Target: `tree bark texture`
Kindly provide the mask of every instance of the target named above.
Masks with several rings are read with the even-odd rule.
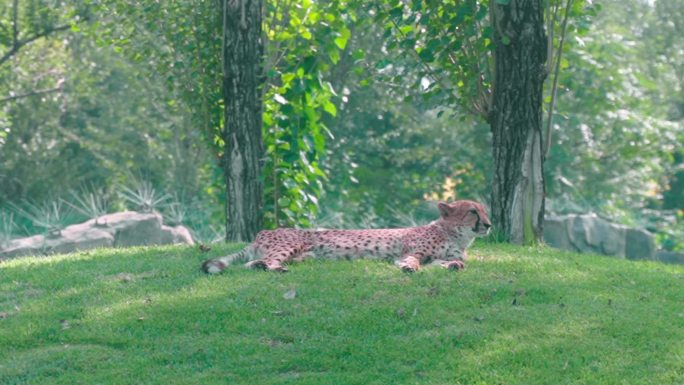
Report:
[[[223,168],[226,184],[226,240],[231,241],[251,241],[262,227],[263,187],[261,173],[263,157],[262,124],[262,66],[263,50],[262,27],[262,0],[224,0],[223,20],[223,73],[224,125],[221,136],[224,142]]]
[[[493,223],[511,243],[530,244],[541,240],[544,209],[545,189],[544,185],[542,139],[542,113],[543,83],[546,76],[547,44],[544,28],[542,0],[512,0],[491,2],[490,14],[495,45],[495,68],[493,94],[489,119],[493,137],[494,170],[491,208]]]

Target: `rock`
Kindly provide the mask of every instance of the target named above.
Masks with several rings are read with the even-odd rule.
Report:
[[[577,216],[574,221],[581,220],[583,223],[586,242],[589,248],[578,250],[584,252],[592,252],[601,254],[621,257],[625,257],[625,233],[626,227],[611,223],[595,215]]]
[[[54,253],[65,253],[102,247],[119,247],[185,243],[193,246],[194,242],[188,229],[182,226],[171,227],[162,225],[162,216],[157,213],[141,213],[128,211],[101,216],[97,221],[92,219],[83,223],[69,226],[54,236],[47,237],[40,235],[13,240],[4,248],[0,250],[0,257],[15,257],[27,255],[42,255]]]
[[[127,211],[104,216],[99,218],[98,223],[103,223],[114,232],[115,239],[114,246],[119,247],[154,245],[161,244],[161,236],[162,218],[160,214],[155,212],[151,213],[142,213]],[[93,219],[91,224],[96,224]]]
[[[627,230],[626,239],[626,257],[629,259],[654,259],[655,255],[655,243],[652,235],[644,229],[633,229],[631,228]]]
[[[67,253],[79,250],[84,250],[103,247],[113,247],[115,240],[114,235],[110,232],[100,228],[85,223],[70,226],[61,231],[59,238],[52,239],[48,238],[46,241],[46,245],[49,251],[53,253]]]
[[[684,252],[667,251],[663,250],[658,250],[655,255],[655,259],[661,262],[669,263],[684,264]]]
[[[550,246],[563,249],[580,252],[602,254],[621,258],[638,259],[654,259],[655,245],[653,236],[647,230],[626,227],[618,224],[612,223],[593,214],[554,216],[545,217],[544,228],[544,239]]]
[[[0,256],[9,258],[27,255],[41,255],[45,254],[45,238],[42,234],[30,237],[12,240],[10,240],[7,246],[0,251]]]
[[[567,223],[565,219],[557,216],[550,216],[545,219],[543,226],[543,238],[547,244],[553,247],[568,250],[573,250],[568,236]]]
[[[162,225],[161,232],[161,244],[185,244],[194,245],[195,243],[188,229],[183,226],[176,226],[172,227],[170,226]]]
[[[584,215],[552,216],[546,218],[544,224],[544,240],[553,247],[575,251],[597,253],[621,257],[625,257],[625,244],[624,240],[625,226],[613,224],[593,214]]]

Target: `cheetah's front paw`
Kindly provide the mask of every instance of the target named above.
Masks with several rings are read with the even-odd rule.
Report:
[[[416,258],[417,257],[409,256],[400,261],[397,261],[397,266],[401,268],[403,272],[412,273],[418,271],[420,267],[420,261]]]
[[[413,273],[417,271],[419,269],[409,264],[403,263],[399,263],[398,265],[401,269],[404,272],[409,273]]]
[[[449,261],[445,266],[445,268],[450,269],[448,270],[459,271],[465,269],[465,265],[463,261],[459,260],[455,260],[453,261]]]
[[[443,268],[454,271],[459,271],[464,269],[465,268],[465,264],[463,260],[459,259],[455,260],[436,260],[432,263],[439,265]]]

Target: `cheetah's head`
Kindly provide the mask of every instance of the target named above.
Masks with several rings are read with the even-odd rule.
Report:
[[[484,206],[482,204],[468,200],[459,200],[451,203],[439,202],[438,207],[440,212],[441,220],[445,221],[448,225],[455,227],[465,227],[473,232],[477,236],[482,236],[488,234],[491,227],[491,223]]]

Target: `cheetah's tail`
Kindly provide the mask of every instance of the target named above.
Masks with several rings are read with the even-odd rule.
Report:
[[[222,272],[226,267],[235,263],[242,263],[247,262],[252,259],[253,254],[252,245],[249,245],[241,250],[239,252],[222,257],[208,260],[204,261],[201,267],[202,271],[208,274],[218,274]]]

